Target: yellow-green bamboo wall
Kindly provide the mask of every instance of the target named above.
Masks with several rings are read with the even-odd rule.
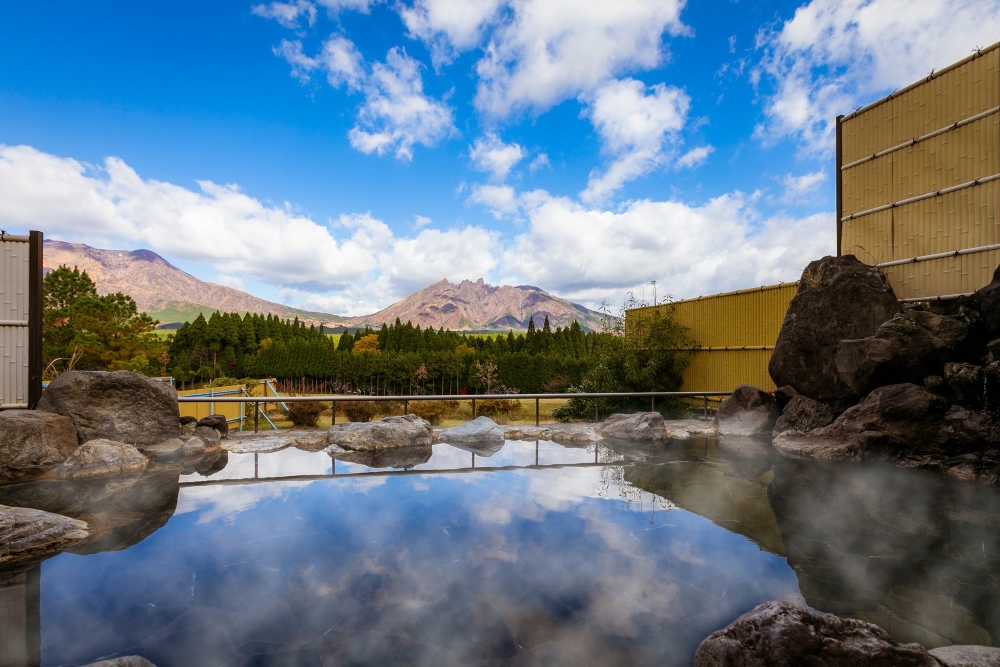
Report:
[[[682,391],[729,391],[741,384],[751,384],[765,390],[775,389],[767,370],[768,364],[789,303],[796,292],[797,282],[774,285],[700,297],[626,312],[626,330],[630,319],[652,310],[658,310],[663,313],[670,308],[674,320],[689,329],[689,335],[697,347],[690,355],[690,363],[683,376]]]
[[[842,171],[842,216],[847,215],[1000,173],[1000,113],[994,113],[976,121]],[[994,181],[842,222],[841,251],[871,264],[1000,243],[1000,227],[997,216],[1000,181]],[[843,165],[950,125],[1000,105],[1000,45],[992,45],[979,57],[843,121],[841,161]],[[971,292],[989,283],[1000,260],[1000,250],[884,268],[884,272],[899,299]]]

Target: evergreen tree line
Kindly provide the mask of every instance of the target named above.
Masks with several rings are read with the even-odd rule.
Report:
[[[591,366],[591,356],[602,334],[584,332],[576,321],[569,327],[552,329],[547,318],[537,330],[532,320],[526,333],[491,336],[470,335],[399,322],[341,335],[337,341],[317,327],[266,315],[215,312],[208,320],[202,316],[181,326],[170,343],[168,369],[178,382],[207,381],[220,377],[273,377],[283,380],[335,381],[366,393],[408,394],[412,392],[440,394],[481,393],[486,389],[477,365],[489,361],[495,363],[501,384],[525,393],[562,390],[569,385],[581,383]]]

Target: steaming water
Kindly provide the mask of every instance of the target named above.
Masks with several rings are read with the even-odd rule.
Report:
[[[184,474],[169,521],[127,548],[82,555],[64,553],[43,563],[40,578],[41,663],[76,664],[111,655],[142,654],[158,665],[688,665],[701,639],[766,599],[782,599],[879,623],[900,640],[933,645],[1000,642],[1000,493],[982,486],[882,465],[821,465],[776,459],[765,443],[726,440],[651,446],[564,447],[548,442],[509,442],[496,453],[466,451],[445,444],[401,458],[349,462],[294,449],[267,454],[231,454],[224,468],[208,476]]]

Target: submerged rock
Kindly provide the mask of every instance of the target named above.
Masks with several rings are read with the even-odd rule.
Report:
[[[962,320],[922,310],[910,310],[896,315],[879,327],[875,335],[866,338],[841,340],[836,355],[836,367],[841,378],[857,396],[865,395],[876,387],[892,384],[921,382],[926,376],[940,373],[946,361],[951,360],[970,333],[969,324]]]
[[[777,403],[772,396],[753,386],[744,384],[737,387],[732,394],[721,402],[716,414],[714,424],[720,435],[748,436],[770,434],[780,413]]]
[[[772,434],[777,435],[786,431],[793,430],[804,432],[823,427],[834,421],[836,415],[830,406],[802,395],[796,395],[787,403],[780,416],[775,423]]]
[[[928,652],[936,658],[946,667],[1000,667],[1000,648],[974,645],[955,645],[933,649]]]
[[[597,425],[596,430],[601,437],[607,439],[654,441],[667,440],[667,435],[664,420],[661,414],[657,412],[641,412],[630,414],[613,414]]]
[[[132,656],[126,656],[104,660],[83,665],[82,667],[157,667],[152,662],[140,656],[130,655]]]
[[[73,453],[79,444],[76,429],[71,419],[62,415],[32,410],[9,410],[0,412],[0,481],[24,479],[39,475],[55,467]]]
[[[796,665],[854,666],[877,665],[884,667],[940,667],[939,662],[918,644],[898,644],[879,626],[859,620],[814,613],[786,602],[772,601],[760,605],[740,617],[724,629],[714,632],[700,644],[694,658],[694,667],[782,667]]]
[[[65,415],[71,419],[76,427],[80,444],[97,439],[117,440],[137,446],[154,444],[181,434],[176,390],[171,385],[127,371],[70,371],[61,374],[46,388],[38,405],[39,410]]]
[[[856,394],[842,379],[836,367],[836,354],[841,340],[866,338],[875,335],[878,328],[901,310],[899,303],[877,268],[864,264],[851,255],[836,257],[826,257],[810,263],[803,272],[796,295],[789,304],[769,365],[769,373],[776,386],[790,385],[800,393],[817,400],[831,400],[848,398]]]
[[[207,444],[199,438],[191,436],[182,436],[178,438],[172,438],[151,446],[146,446],[137,448],[149,459],[159,462],[165,462],[174,461],[204,453]]]
[[[88,526],[86,522],[40,510],[0,505],[0,568],[23,564],[43,559],[88,537]]]
[[[370,451],[431,444],[433,431],[429,422],[412,414],[386,417],[380,420],[371,422],[353,422],[337,424],[330,427],[327,438],[330,445],[335,445],[343,449],[355,451]]]
[[[233,453],[267,453],[279,451],[292,445],[292,439],[290,438],[268,435],[266,436],[249,436],[231,439],[222,445],[223,448]]]
[[[486,416],[480,416],[475,419],[455,427],[442,431],[439,437],[441,441],[453,444],[481,444],[498,442],[502,444],[505,438],[504,429]]]
[[[65,479],[82,479],[114,475],[128,475],[142,472],[148,464],[148,459],[133,446],[123,443],[102,439],[89,441],[81,446],[52,472],[55,476]]]
[[[539,426],[503,425],[505,438],[509,440],[534,441],[543,440],[554,442],[570,446],[576,445],[583,446],[601,439],[592,424],[571,424],[567,423]]]
[[[397,468],[404,469],[428,462],[434,449],[429,445],[417,446],[384,450],[366,451],[349,451],[331,455],[337,460],[364,465],[371,468]]]
[[[203,418],[197,422],[197,427],[209,427],[215,429],[218,433],[220,438],[224,439],[228,437],[229,428],[226,416],[221,414],[213,414]]]

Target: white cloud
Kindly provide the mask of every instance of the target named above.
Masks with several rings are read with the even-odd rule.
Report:
[[[477,88],[476,107],[490,115],[504,117],[519,110],[543,111],[562,101],[593,90],[605,81],[626,71],[654,68],[663,62],[664,56],[661,40],[665,31],[677,36],[688,31],[679,19],[684,0],[615,0],[518,0],[512,3],[509,19],[493,32],[484,56],[476,66],[480,81]]]
[[[600,202],[627,182],[665,164],[674,153],[674,146],[679,140],[679,133],[683,128],[691,99],[682,90],[659,83],[648,88],[643,82],[630,78],[609,82],[596,91],[585,110],[601,138],[602,151],[613,158],[609,167],[602,173],[595,170],[591,172],[587,187],[580,197],[586,202]]]
[[[419,214],[414,216],[414,221],[413,228],[418,229],[424,227],[432,223],[432,219],[428,217]]]
[[[364,59],[354,43],[342,36],[332,35],[323,45],[322,52],[314,62],[321,63],[327,72],[327,80],[331,86],[336,87],[346,83],[349,88],[357,89],[366,78]]]
[[[411,6],[400,5],[399,12],[411,38],[422,40],[431,51],[434,67],[450,63],[458,54],[481,44],[483,28],[496,14],[504,0],[416,0]]]
[[[525,157],[526,153],[518,143],[506,144],[494,133],[489,133],[484,137],[478,138],[470,148],[470,157],[477,170],[490,173],[493,180],[503,182],[512,168]]]
[[[382,0],[317,0],[318,4],[326,7],[331,14],[336,14],[342,11],[357,11],[363,13],[368,13],[373,5],[377,4]]]
[[[844,114],[927,75],[933,69],[939,69],[970,54],[975,47],[992,44],[1000,33],[1000,0],[813,0],[797,9],[794,16],[775,31],[759,33],[756,44],[766,53],[753,76],[756,82],[766,77],[775,89],[766,97],[765,120],[756,134],[767,141],[793,137],[805,152],[828,155],[833,149],[836,115]]]
[[[589,208],[566,198],[554,197],[541,190],[520,195],[517,203],[529,223],[529,230],[513,239],[504,258],[503,268],[567,298],[595,305],[603,299],[619,302],[624,291],[640,287],[655,278],[675,299],[797,279],[806,263],[835,250],[835,225],[833,213],[816,214],[802,219],[782,217],[765,218],[753,208],[754,198],[737,193],[720,196],[698,207],[675,201],[636,201],[617,211]]]
[[[386,63],[376,63],[364,87],[365,100],[358,113],[358,124],[348,133],[351,145],[362,152],[384,154],[392,150],[398,159],[411,161],[414,144],[420,144],[429,147],[455,133],[452,110],[445,104],[424,94],[419,62],[408,56],[402,49],[394,48],[387,53]]]
[[[826,175],[823,170],[798,176],[794,176],[790,173],[781,179],[784,190],[782,197],[782,201],[786,203],[793,203],[801,201],[804,197],[814,191],[826,181]]]
[[[715,150],[713,146],[707,145],[694,148],[688,151],[677,160],[676,165],[678,169],[689,168],[693,168],[704,163]]]
[[[621,299],[623,292],[655,279],[677,298],[796,279],[806,262],[834,251],[834,215],[826,213],[800,219],[762,216],[755,207],[756,197],[733,192],[696,206],[676,201],[636,201],[614,211],[589,206],[541,190],[519,194],[507,185],[475,185],[468,201],[488,206],[498,217],[515,216],[524,221],[520,232],[507,236],[475,226],[444,230],[425,226],[413,237],[398,237],[385,223],[366,213],[343,215],[328,224],[320,224],[286,206],[268,206],[233,186],[200,181],[196,190],[141,177],[119,158],[107,158],[101,168],[44,153],[29,146],[0,146],[0,226],[14,232],[38,227],[49,237],[113,248],[148,247],[174,261],[202,262],[217,274],[280,286],[289,302],[320,310],[351,315],[373,312],[442,277],[455,281],[502,275],[590,305]]]
[[[540,153],[533,159],[529,165],[529,172],[533,174],[540,169],[550,166],[550,161],[548,155],[545,153]]]
[[[307,83],[310,79],[310,73],[321,65],[319,61],[304,54],[301,41],[297,40],[282,40],[280,44],[272,49],[274,54],[285,59],[291,66],[291,75],[299,80],[303,83]]]
[[[307,0],[296,0],[292,2],[272,2],[268,4],[262,4],[254,5],[251,10],[253,14],[265,18],[274,19],[284,27],[292,29],[298,28],[300,17],[305,18],[309,26],[313,26],[316,19],[316,6]]]
[[[469,203],[481,204],[490,210],[494,217],[498,219],[514,214],[518,209],[518,197],[513,187],[505,185],[481,185],[477,184],[472,187],[472,191],[467,201]]]

